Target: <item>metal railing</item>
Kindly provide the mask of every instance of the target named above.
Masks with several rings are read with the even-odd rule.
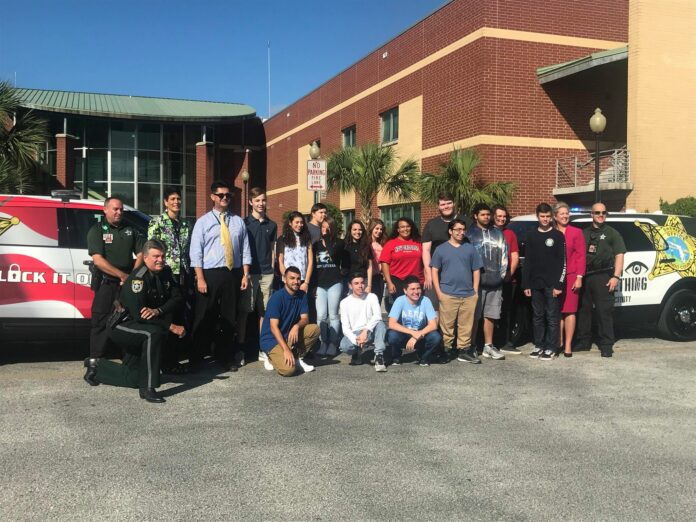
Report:
[[[594,185],[595,171],[595,155],[589,153],[581,157],[562,158],[556,160],[556,188],[586,187]],[[626,146],[616,149],[600,151],[600,184],[609,183],[630,183],[630,156]]]

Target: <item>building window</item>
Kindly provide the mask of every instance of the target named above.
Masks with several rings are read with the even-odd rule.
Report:
[[[398,106],[381,114],[381,140],[383,144],[392,143],[398,141],[399,133],[398,134],[399,113]]]
[[[347,128],[342,131],[342,144],[343,148],[354,147],[356,146],[356,126],[354,125]]]
[[[391,234],[392,228],[396,220],[402,217],[410,218],[420,228],[420,203],[415,203],[413,204],[403,204],[380,207],[381,218],[384,222],[386,227],[385,234]]]
[[[354,209],[350,210],[345,210],[341,211],[343,219],[342,232],[344,238],[347,237],[348,232],[347,231],[348,226],[355,218],[355,210]]]

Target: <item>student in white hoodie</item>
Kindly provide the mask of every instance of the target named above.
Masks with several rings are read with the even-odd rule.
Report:
[[[355,273],[350,275],[348,283],[351,293],[340,302],[340,315],[343,334],[340,344],[340,351],[351,355],[351,365],[357,365],[362,364],[361,355],[363,349],[370,343],[374,343],[375,361],[375,369],[378,373],[387,371],[384,359],[386,327],[382,319],[381,307],[375,294],[365,292],[365,276],[361,273]]]

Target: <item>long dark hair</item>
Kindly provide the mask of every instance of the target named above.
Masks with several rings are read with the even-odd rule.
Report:
[[[359,225],[363,232],[361,238],[357,243],[359,248],[357,249],[359,257],[362,262],[367,262],[370,257],[371,251],[371,240],[369,238],[363,222],[357,219],[353,219],[349,224],[346,230],[347,231],[346,244],[356,244],[356,242],[352,236],[352,229],[353,225]]]
[[[327,214],[324,221],[329,227],[327,234],[321,234],[322,238],[326,238],[330,244],[334,244],[337,237],[337,228],[336,221]],[[321,224],[322,228],[323,228],[323,223]]]
[[[299,234],[300,246],[307,246],[311,243],[311,239],[304,216],[299,211],[294,211],[289,213],[284,223],[282,238],[285,245],[290,248],[295,248],[296,246],[295,233],[291,227],[292,221],[296,218],[300,218],[303,223],[303,229]]]
[[[407,217],[400,217],[394,222],[390,238],[393,239],[399,237],[398,228],[400,222],[405,222],[409,224],[411,228],[411,232],[410,239],[417,242],[421,241],[419,230],[414,221]]]
[[[372,237],[374,229],[379,225],[383,226],[383,231],[382,235],[378,241],[379,244],[383,246],[387,240],[387,233],[386,226],[382,220],[377,218],[373,218],[368,229],[368,240],[371,245],[372,241]]]

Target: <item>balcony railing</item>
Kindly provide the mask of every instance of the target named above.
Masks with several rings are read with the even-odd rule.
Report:
[[[556,189],[565,189],[577,187],[589,187],[594,185],[595,171],[595,154],[585,154],[587,155],[560,159],[556,159]],[[600,173],[599,180],[600,184],[630,183],[630,157],[626,145],[622,148],[600,151]]]

